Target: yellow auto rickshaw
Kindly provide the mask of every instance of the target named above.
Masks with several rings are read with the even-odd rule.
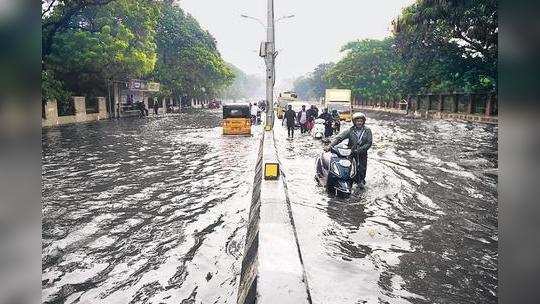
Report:
[[[223,135],[251,135],[251,123],[250,106],[247,104],[231,104],[227,105],[223,105]]]

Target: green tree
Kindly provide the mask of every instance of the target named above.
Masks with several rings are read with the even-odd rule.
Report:
[[[376,100],[394,100],[406,94],[448,92],[456,91],[475,92],[497,89],[497,71],[498,25],[497,4],[495,0],[462,1],[458,0],[417,0],[414,4],[402,10],[401,15],[393,21],[393,36],[382,40],[368,39],[350,42],[341,49],[346,54],[336,65],[326,72],[326,82],[329,87],[351,89],[357,98]],[[314,80],[310,76],[297,79],[295,84],[296,90],[303,94],[314,95]]]
[[[313,89],[313,97],[316,99],[320,99],[324,97],[328,85],[325,77],[328,72],[334,65],[334,63],[322,63],[324,64],[319,64],[311,74],[310,77],[312,79]]]
[[[309,76],[301,76],[294,80],[293,85],[294,89],[292,89],[296,92],[300,99],[304,100],[308,100],[312,99],[314,95],[313,90],[314,86],[312,82],[312,80]]]
[[[77,95],[105,95],[107,91],[107,79],[124,80],[133,77],[142,77],[153,71],[157,57],[154,39],[158,13],[158,8],[153,1],[141,0],[89,1],[59,1],[42,18],[44,43],[42,52],[43,70],[47,70],[47,76],[50,84],[56,86],[57,90],[63,89]],[[47,98],[55,98],[47,94],[52,90],[44,90],[43,95]]]
[[[176,98],[183,96],[187,98],[215,98],[231,84],[234,78],[233,70],[223,61],[217,49],[215,39],[206,31],[202,29],[196,19],[189,14],[185,14],[181,8],[170,3],[162,3],[161,11],[157,28],[156,40],[158,57],[156,69],[154,75],[157,80],[162,83],[165,92],[172,95]]]
[[[343,59],[338,62],[334,67],[327,72],[326,77],[329,86],[333,88],[351,89],[354,97],[373,100],[387,100],[400,98],[402,93],[403,63],[397,55],[394,48],[392,38],[387,38],[383,40],[378,40],[368,39],[351,42],[344,46],[341,51],[346,53]]]
[[[114,80],[126,81],[131,78],[139,78],[149,80],[156,80],[162,83],[162,95],[171,95],[177,99],[182,96],[190,98],[208,99],[218,96],[232,83],[234,75],[231,69],[226,65],[217,49],[215,40],[211,34],[201,28],[196,19],[186,13],[172,0],[42,0],[42,87],[43,99],[60,98],[70,94],[85,95],[107,95],[107,81]]]
[[[294,90],[300,97],[302,99],[308,100],[309,99],[315,99],[319,100],[324,97],[327,86],[327,81],[325,77],[327,73],[334,65],[334,63],[324,63],[318,65],[312,72],[305,76],[300,77],[295,80],[293,84]]]
[[[401,14],[393,23],[393,30],[398,50],[407,63],[408,85],[412,90],[421,91],[440,91],[463,90],[467,91],[490,90],[496,88],[497,76],[498,24],[497,1],[493,0],[463,1],[459,0],[418,0],[416,3],[404,9]]]

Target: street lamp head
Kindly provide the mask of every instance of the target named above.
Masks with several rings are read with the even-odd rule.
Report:
[[[251,19],[252,19],[258,22],[261,26],[266,27],[266,26],[260,19],[244,14],[239,15],[244,18]]]
[[[294,15],[289,15],[283,16],[277,19],[276,22],[286,19],[292,18],[296,16],[293,14]]]

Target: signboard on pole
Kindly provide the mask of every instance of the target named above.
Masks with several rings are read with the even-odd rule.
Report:
[[[131,79],[129,82],[129,89],[133,91],[143,91],[154,92],[158,92],[160,88],[160,84],[155,82],[148,82],[141,80]]]
[[[151,92],[159,92],[160,88],[160,84],[156,82],[148,82],[147,85],[147,90]]]

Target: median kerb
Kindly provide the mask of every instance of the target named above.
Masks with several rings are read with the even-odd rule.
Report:
[[[257,288],[257,303],[308,303],[307,289],[303,279],[303,269],[299,255],[292,225],[289,216],[284,186],[282,176],[275,180],[263,180],[261,185],[259,235],[258,277]],[[277,155],[274,143],[273,132],[267,131],[265,135],[263,149],[263,163],[278,163]]]

